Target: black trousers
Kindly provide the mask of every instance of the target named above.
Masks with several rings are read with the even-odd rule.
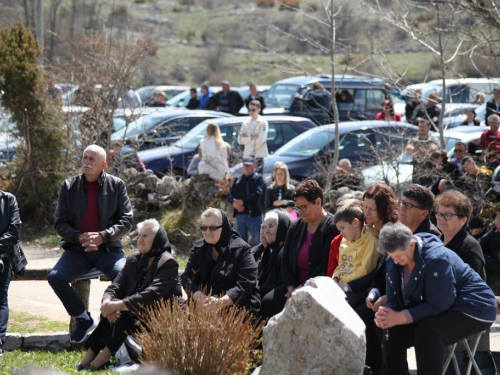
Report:
[[[377,328],[374,322],[374,318],[375,312],[367,307],[365,302],[364,304],[360,305],[355,308],[356,312],[363,321],[366,327],[365,331],[366,339],[366,365],[370,367],[372,374],[380,374],[382,369],[382,345],[381,330],[377,333],[378,326]]]
[[[418,375],[440,375],[444,364],[446,347],[467,337],[485,330],[493,323],[483,322],[451,309],[440,314],[425,318],[415,323],[397,326],[384,331],[383,342],[383,362],[382,375],[399,375],[405,373],[407,348],[415,347]]]
[[[96,355],[107,346],[113,355],[117,352],[120,347],[124,342],[128,335],[136,331],[137,330],[136,319],[126,312],[122,312],[122,315],[119,320],[112,324],[109,323],[108,319],[102,317],[97,327],[89,337],[85,343],[85,347],[92,350]]]
[[[279,287],[272,290],[265,295],[262,299],[261,303],[260,316],[263,318],[268,319],[282,311],[286,303],[286,296],[287,290],[283,287]]]

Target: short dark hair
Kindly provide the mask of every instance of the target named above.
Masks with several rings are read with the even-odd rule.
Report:
[[[366,198],[375,200],[377,210],[377,214],[384,225],[385,223],[392,222],[396,222],[399,220],[398,215],[398,201],[394,193],[387,185],[378,183],[370,186],[366,190],[362,197],[363,201]]]
[[[209,87],[209,83],[210,82],[206,81],[202,83],[201,86],[203,88],[204,88],[208,89]]]
[[[444,165],[445,164],[448,162],[448,158],[447,151],[445,150],[441,151],[433,151],[431,154],[430,159],[433,160],[438,159],[440,156]]]
[[[294,200],[299,197],[303,197],[310,202],[314,201],[318,198],[322,199],[321,200],[321,204],[323,204],[323,190],[315,180],[311,179],[306,179],[299,183],[296,187],[292,194],[292,199]]]
[[[439,206],[442,205],[446,207],[452,207],[460,217],[466,217],[468,221],[470,217],[472,212],[472,205],[468,197],[456,190],[448,190],[441,194],[436,197],[435,203],[435,207],[436,211]]]
[[[469,228],[471,229],[475,229],[484,228],[485,226],[484,220],[481,218],[477,216],[472,216],[469,221]]]
[[[336,224],[341,221],[351,224],[354,219],[358,219],[361,223],[363,225],[365,218],[363,210],[361,206],[361,203],[358,199],[357,202],[350,202],[339,207],[335,213],[334,222]]]
[[[249,102],[249,106],[251,105],[255,106],[260,109],[261,107],[261,105],[259,101],[257,100],[253,100]]]
[[[191,89],[190,87],[190,92],[197,93],[197,89],[193,87]]]
[[[403,196],[407,198],[411,199],[422,209],[427,210],[431,213],[434,203],[435,197],[433,193],[427,188],[421,185],[417,184],[412,184],[405,188],[403,192]]]
[[[474,162],[474,159],[470,156],[466,156],[461,160],[461,164],[463,165],[468,162]]]

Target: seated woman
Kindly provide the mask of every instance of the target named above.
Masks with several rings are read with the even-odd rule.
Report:
[[[390,121],[396,121],[400,122],[402,118],[400,114],[396,114],[394,111],[394,107],[392,101],[389,99],[385,99],[381,104],[381,112],[377,113],[375,120]]]
[[[466,263],[475,271],[480,275],[483,280],[486,280],[485,260],[483,254],[480,243],[467,232],[467,224],[472,212],[472,205],[468,197],[456,190],[449,190],[438,196],[435,201],[435,208],[437,224],[444,237],[443,244],[449,249],[453,251]]]
[[[264,297],[274,289],[280,287],[284,288],[281,271],[281,267],[283,247],[287,234],[292,222],[290,215],[286,212],[278,210],[274,210],[267,213],[264,219],[262,226],[267,246],[264,250],[260,266],[259,279],[259,288],[262,301],[261,310],[261,316],[265,318],[269,318],[280,312],[273,309],[274,304],[270,303]]]
[[[275,163],[273,170],[273,181],[270,186],[268,186],[265,192],[266,196],[265,201],[265,206],[266,212],[276,208],[285,208],[291,210],[294,205],[294,202],[291,197],[292,193],[296,187],[290,184],[290,177],[287,165],[284,163],[279,161]]]
[[[258,314],[260,307],[260,297],[257,285],[257,265],[252,254],[250,245],[243,241],[237,232],[233,230],[231,222],[224,211],[216,208],[209,208],[202,213],[201,218],[202,224],[200,228],[204,237],[194,242],[186,268],[181,278],[183,287],[192,295],[193,299],[208,306],[223,307],[235,304],[248,309],[254,314]]]
[[[210,123],[206,129],[207,137],[201,140],[198,152],[199,153],[200,161],[198,165],[198,174],[208,174],[211,179],[218,181],[222,180],[227,177],[229,171],[228,162],[228,157],[230,153],[230,145],[223,140],[221,134],[219,126],[216,124]]]
[[[383,345],[383,374],[398,375],[406,373],[406,360],[407,348],[415,346],[418,374],[438,375],[442,373],[446,349],[445,347],[461,340],[466,337],[483,331],[489,328],[496,318],[496,302],[494,294],[481,277],[462,261],[458,255],[445,247],[437,237],[426,233],[412,234],[411,230],[401,223],[387,223],[382,229],[379,235],[379,251],[385,251],[391,257],[387,261],[387,307],[380,307],[375,315],[375,324],[384,330]]]
[[[137,225],[139,236],[137,244],[138,251],[128,256],[124,267],[104,294],[101,307],[102,317],[97,327],[84,344],[88,350],[84,358],[78,366],[77,371],[103,369],[125,340],[128,334],[138,329],[138,313],[146,307],[163,298],[167,299],[177,296],[182,296],[182,289],[179,281],[178,264],[171,254],[171,247],[165,231],[155,219],[148,219]]]
[[[461,124],[461,126],[480,126],[480,121],[476,120],[476,114],[475,109],[471,107],[466,110],[466,118]]]
[[[283,287],[276,288],[267,294],[265,298],[273,304],[273,311],[281,311],[295,289],[300,287],[310,278],[318,276],[325,276],[327,271],[330,243],[339,233],[334,223],[334,215],[323,210],[323,191],[315,180],[307,179],[299,183],[292,195],[295,205],[294,210],[298,213],[299,217],[291,226],[287,234],[283,250],[282,261]]]

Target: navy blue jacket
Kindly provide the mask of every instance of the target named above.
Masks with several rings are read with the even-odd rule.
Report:
[[[258,173],[254,172],[248,180],[247,185],[247,197],[241,197],[237,196],[238,186],[241,182],[243,174],[238,176],[234,182],[228,194],[228,201],[232,204],[235,199],[239,199],[243,200],[245,207],[249,209],[249,215],[254,217],[263,215],[259,207],[258,201],[265,183],[263,177]],[[235,216],[239,214],[238,210],[234,210],[234,214]]]
[[[403,304],[403,294],[401,288],[403,267],[395,264],[389,256],[386,262],[387,276],[386,282],[387,306],[396,311],[407,309],[415,322],[427,317],[439,314],[449,309],[455,310],[482,321],[495,322],[497,305],[493,292],[481,277],[454,252],[446,248],[436,236],[425,233],[420,233],[415,235],[418,241],[415,248],[415,266],[404,289],[408,304]]]

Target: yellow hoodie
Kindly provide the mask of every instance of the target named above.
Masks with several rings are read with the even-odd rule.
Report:
[[[332,278],[337,277],[339,282],[346,283],[360,278],[374,271],[378,263],[379,255],[377,251],[378,233],[373,227],[363,227],[361,238],[353,242],[348,241],[343,237],[339,249],[339,263],[333,274]]]

